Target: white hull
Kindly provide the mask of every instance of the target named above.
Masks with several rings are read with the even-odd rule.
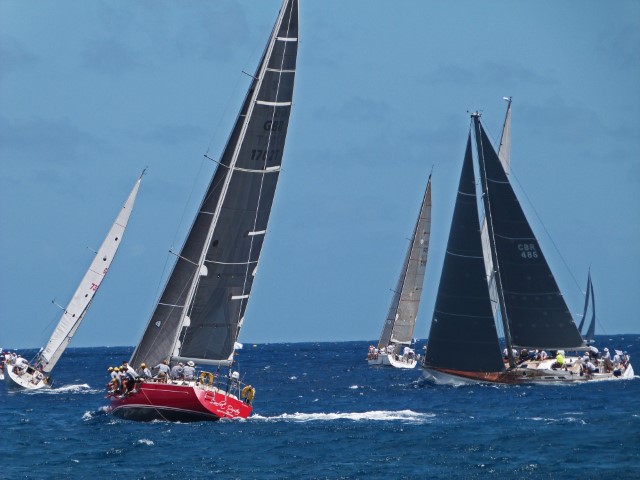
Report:
[[[8,381],[8,386],[11,388],[22,388],[30,390],[36,390],[50,387],[45,376],[37,372],[31,367],[24,369],[20,369],[18,373],[14,372],[14,365],[9,365],[5,367]]]
[[[460,372],[460,375],[423,367],[423,376],[428,380],[441,385],[455,385],[487,383],[522,384],[537,384],[578,383],[596,381],[629,380],[635,378],[633,367],[630,363],[617,377],[613,372],[586,374],[581,374],[579,358],[575,357],[567,357],[566,368],[556,369],[551,368],[555,361],[553,359],[538,361],[527,362],[511,370],[499,375],[488,375],[483,379],[481,373],[475,376],[469,372]]]
[[[473,379],[470,379],[454,375],[452,375],[442,372],[423,367],[422,372],[425,379],[437,385],[451,385],[453,386],[486,383],[486,382]]]
[[[395,368],[410,369],[415,368],[416,364],[418,363],[415,358],[411,359],[407,359],[403,357],[399,356],[397,360],[395,359],[393,354],[377,354],[375,355],[371,355],[367,357],[368,365],[373,366],[377,366],[379,365],[395,367]]]

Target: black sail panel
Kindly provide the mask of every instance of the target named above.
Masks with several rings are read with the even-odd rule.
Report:
[[[225,361],[231,359],[251,289],[267,227],[282,160],[292,101],[298,43],[298,0],[285,0],[269,41],[213,177],[156,309],[131,360],[133,366],[143,362],[153,365],[171,356],[206,361]]]
[[[582,339],[538,242],[529,224],[501,163],[478,117],[474,117],[479,166],[482,179],[486,214],[495,243],[495,251],[512,344],[523,347],[553,349],[578,347],[582,345]]]
[[[430,367],[472,372],[498,372],[504,370],[496,328],[489,296],[480,233],[480,227],[476,202],[476,191],[472,160],[470,135],[467,144],[445,256],[428,341],[425,362],[425,367]]]

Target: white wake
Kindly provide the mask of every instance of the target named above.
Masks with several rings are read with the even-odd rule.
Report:
[[[277,421],[298,422],[327,421],[341,420],[358,421],[400,421],[410,423],[427,423],[435,417],[435,414],[420,413],[409,410],[402,410],[400,411],[379,411],[357,412],[335,413],[296,413],[290,414],[286,413],[281,415],[267,417],[259,415],[252,415],[249,419],[271,422]]]

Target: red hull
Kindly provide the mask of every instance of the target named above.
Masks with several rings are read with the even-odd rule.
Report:
[[[111,413],[122,418],[141,421],[157,420],[180,421],[214,421],[223,418],[246,418],[252,413],[252,406],[220,390],[192,383],[188,384],[144,382],[136,385],[133,391],[124,396],[114,395],[110,397],[111,405]]]

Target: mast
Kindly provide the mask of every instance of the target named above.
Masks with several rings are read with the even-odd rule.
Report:
[[[504,100],[508,102],[508,104],[504,122],[498,151],[498,156],[508,177],[510,170],[510,159],[511,137],[511,111],[512,97],[503,97]]]
[[[588,344],[594,342],[595,332],[595,324],[596,320],[595,307],[595,298],[593,288],[593,282],[591,282],[590,291],[591,289],[592,309],[592,316],[587,333],[586,338]]]
[[[471,114],[473,120],[476,140],[478,160],[482,185],[482,197],[485,213],[485,219],[487,222],[487,230],[492,262],[494,269],[494,277],[500,310],[500,315],[504,334],[510,368],[514,368],[516,365],[512,350],[512,342],[505,301],[495,243],[495,237],[491,215],[491,206],[489,201],[487,177],[484,159],[484,151],[481,146],[482,138],[480,132],[480,113],[476,112]],[[511,103],[509,101],[509,109]]]
[[[134,186],[107,235],[75,292],[65,309],[58,323],[47,344],[37,356],[35,363],[41,365],[44,373],[50,373],[66,348],[80,325],[97,291],[108,271],[118,249],[132,211],[141,181],[145,171],[143,171]]]

